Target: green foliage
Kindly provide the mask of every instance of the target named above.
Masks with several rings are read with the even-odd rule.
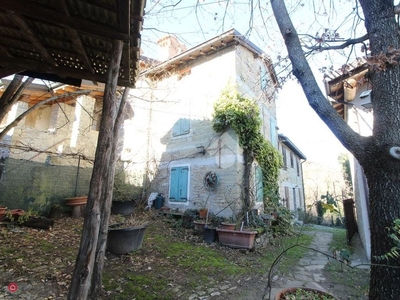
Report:
[[[261,167],[263,175],[264,199],[264,205],[276,199],[278,194],[278,185],[279,171],[282,165],[282,158],[280,153],[273,147],[271,143],[264,138],[261,132],[262,121],[260,115],[259,109],[255,101],[242,96],[237,92],[235,88],[227,87],[222,93],[218,102],[214,105],[213,128],[216,132],[223,132],[231,128],[235,131],[239,138],[240,147],[252,151],[255,158]]]
[[[395,219],[391,228],[386,228],[389,232],[389,236],[392,240],[395,246],[391,248],[392,249],[388,252],[382,255],[378,256],[376,256],[376,259],[381,260],[398,259],[400,256],[400,219]]]

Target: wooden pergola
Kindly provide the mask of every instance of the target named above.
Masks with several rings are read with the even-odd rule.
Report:
[[[113,40],[119,40],[123,42],[122,58],[119,66],[118,85],[126,87],[134,86],[139,64],[141,34],[145,0],[13,0],[0,0],[0,78],[18,73],[24,75],[79,86],[82,79],[98,82],[106,83],[107,70],[110,66],[110,58]]]

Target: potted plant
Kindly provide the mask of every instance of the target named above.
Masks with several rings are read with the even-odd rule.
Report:
[[[285,288],[279,291],[276,295],[275,300],[294,300],[298,299],[317,300],[338,300],[337,298],[330,294],[326,292],[315,289],[303,287],[288,287],[290,288]]]
[[[117,215],[116,217],[112,216],[108,232],[107,245],[106,250],[112,253],[117,255],[126,254],[141,248],[143,242],[145,230],[147,226],[147,215],[140,215],[139,214],[127,216]]]

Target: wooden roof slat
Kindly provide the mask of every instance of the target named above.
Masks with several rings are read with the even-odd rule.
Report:
[[[0,0],[0,7],[7,9],[11,11],[16,11],[23,14],[40,20],[49,22],[64,26],[68,26],[78,31],[84,32],[99,37],[105,37],[113,40],[118,39],[128,43],[130,40],[130,36],[117,30],[113,30],[103,25],[90,21],[84,20],[80,18],[65,15],[53,10],[48,9],[43,7],[38,9],[37,5],[32,4],[32,2],[28,0],[8,1],[10,0]]]
[[[69,27],[65,27],[67,34],[71,40],[76,49],[81,56],[84,64],[87,69],[90,70],[91,73],[95,73],[95,71],[88,56],[84,46],[76,30],[72,29]],[[65,1],[66,0],[52,0],[53,4],[59,11],[64,13],[68,16],[71,16],[67,5]]]
[[[30,41],[35,47],[42,56],[45,60],[50,64],[58,65],[57,64],[51,56],[38,38],[37,38],[36,34],[26,23],[23,16],[14,13],[13,18],[14,21],[18,26],[25,34],[26,39]]]

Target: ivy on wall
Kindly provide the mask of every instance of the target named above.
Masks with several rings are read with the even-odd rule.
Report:
[[[229,87],[222,92],[220,97],[214,106],[213,123],[213,129],[217,132],[223,132],[231,128],[235,131],[239,138],[240,146],[245,150],[250,150],[261,167],[263,175],[264,201],[265,207],[271,207],[272,202],[279,199],[279,188],[278,183],[279,175],[279,171],[282,165],[282,155],[274,148],[270,142],[265,139],[261,133],[262,120],[260,116],[260,111],[255,101],[244,97],[239,94],[235,88]]]

